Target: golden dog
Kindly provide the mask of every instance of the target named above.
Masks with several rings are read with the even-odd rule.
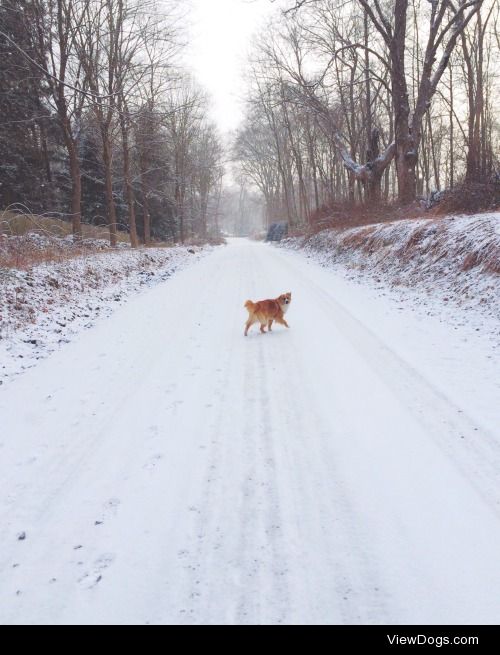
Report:
[[[260,332],[264,334],[266,325],[269,332],[272,331],[272,325],[274,321],[289,328],[284,316],[291,302],[291,293],[289,292],[279,296],[278,298],[259,301],[255,303],[249,300],[244,305],[248,312],[249,316],[245,326],[245,330],[244,334],[246,337],[250,328],[254,323],[260,322]]]

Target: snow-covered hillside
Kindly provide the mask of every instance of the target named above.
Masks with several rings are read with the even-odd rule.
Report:
[[[11,268],[0,268],[0,384],[31,367],[38,361],[74,338],[76,334],[92,326],[99,316],[109,316],[114,309],[140,290],[166,280],[176,271],[188,264],[196,261],[211,248],[194,247],[152,248],[137,250],[123,249],[113,252],[102,246],[103,253],[96,252],[100,243],[95,242],[89,256],[65,259],[59,263],[42,264],[26,270]],[[33,247],[47,247],[47,241],[33,234],[30,242]],[[50,239],[50,248],[57,244],[63,250],[64,240]],[[26,249],[25,238],[21,248]]]
[[[364,283],[369,281],[395,288],[402,298],[408,297],[404,290],[411,289],[412,301],[430,306],[450,303],[467,310],[475,309],[485,316],[500,318],[500,212],[487,214],[452,216],[431,219],[403,220],[347,229],[325,230],[309,237],[297,237],[284,240],[280,245],[291,249],[302,250],[317,261]]]

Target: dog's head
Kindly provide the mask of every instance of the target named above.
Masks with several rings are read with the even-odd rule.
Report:
[[[287,292],[279,296],[278,300],[281,306],[282,305],[289,305],[291,302],[291,292]]]

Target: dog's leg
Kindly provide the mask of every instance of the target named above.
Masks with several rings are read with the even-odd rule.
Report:
[[[261,333],[265,334],[265,328],[266,324],[264,323],[265,324],[261,324],[260,329]]]
[[[245,325],[245,329],[244,336],[247,336],[249,330],[255,321],[250,316]]]
[[[270,332],[272,331],[272,327],[273,319],[271,319],[270,321],[269,319],[268,326],[268,331]]]
[[[284,325],[287,328],[289,328],[289,326],[288,324],[284,318],[279,318],[279,317],[275,319],[277,323]]]

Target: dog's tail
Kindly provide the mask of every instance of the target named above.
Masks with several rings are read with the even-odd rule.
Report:
[[[247,300],[244,305],[245,308],[250,312],[252,311],[255,304],[251,300]]]

